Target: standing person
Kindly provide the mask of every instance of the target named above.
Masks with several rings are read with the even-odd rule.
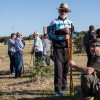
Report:
[[[71,28],[71,23],[73,23],[73,22],[66,18],[67,14],[71,12],[72,11],[68,9],[68,5],[64,3],[61,3],[59,9],[58,7],[58,11],[59,15],[57,19],[53,20],[50,24],[48,35],[49,37],[52,41],[54,52],[54,88],[55,94],[62,95],[63,95],[62,89],[63,90],[69,90],[68,86],[67,85],[67,77],[69,70],[69,68],[67,64],[68,64],[69,57],[68,56],[68,40],[70,37],[70,32],[69,28]]]
[[[15,71],[15,56],[14,58],[15,54],[15,41],[16,35],[17,34],[13,33],[12,32],[11,37],[8,41],[8,53],[10,60],[10,72],[11,74],[15,74],[14,69]]]
[[[98,37],[97,39],[93,39],[91,42],[89,48],[90,46],[90,51],[92,55],[92,58],[90,63],[88,67],[81,67],[77,65],[76,64],[74,61],[69,61],[69,64],[71,68],[73,68],[78,71],[82,73],[81,78],[81,83],[82,97],[84,97],[77,100],[100,100],[100,40]],[[94,98],[96,99],[89,99],[91,98],[95,97]]]
[[[97,38],[100,38],[100,29],[98,29],[96,30]]]
[[[11,74],[15,74],[14,69],[15,71],[15,56],[14,58],[15,54],[15,41],[16,35],[17,34],[13,33],[12,32],[11,37],[8,41],[8,53],[10,60],[10,72]]]
[[[91,60],[92,55],[91,54],[89,48],[89,44],[92,39],[96,39],[96,37],[95,32],[94,34],[95,29],[93,25],[92,25],[90,26],[89,27],[89,31],[88,32],[84,37],[83,43],[87,54],[87,60],[88,58],[87,65],[88,67],[89,65],[89,64]]]
[[[49,65],[50,65],[50,54],[51,42],[48,36],[48,34],[44,34],[44,38],[42,42],[43,44],[43,56],[47,57],[46,58],[46,64]]]
[[[35,51],[36,62],[37,62],[41,59],[43,51],[43,47],[41,39],[39,37],[39,32],[35,31],[37,32],[34,32],[33,37],[34,37],[34,41],[33,46],[31,52],[32,55]]]
[[[22,68],[23,58],[23,52],[24,44],[22,42],[22,34],[19,32],[17,32],[16,35],[17,37],[15,41],[15,51],[16,49],[15,56],[15,78],[21,77]]]

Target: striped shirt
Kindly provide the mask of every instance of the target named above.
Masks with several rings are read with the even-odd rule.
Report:
[[[16,38],[15,43],[15,50],[17,51],[21,51],[24,47],[23,43],[22,42],[19,38]]]
[[[65,28],[68,27],[66,28],[71,28],[71,24],[74,23],[68,19],[63,20],[61,17],[56,18],[58,19],[53,20],[50,24],[48,34],[49,38],[53,41],[53,46],[56,47],[68,47],[66,40],[66,35]]]

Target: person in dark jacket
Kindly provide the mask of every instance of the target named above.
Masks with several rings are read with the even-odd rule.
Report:
[[[94,34],[95,29],[93,25],[91,25],[90,27],[89,25],[89,30],[87,34],[84,35],[84,39],[83,43],[87,54],[87,60],[88,58],[87,65],[88,67],[91,60],[92,56],[90,52],[89,45],[89,44],[92,39],[96,39],[96,37],[95,32]]]
[[[90,62],[88,67],[83,67],[76,65],[77,64],[73,61],[69,61],[69,65],[72,69],[73,68],[78,71],[82,73],[81,78],[81,84],[82,98],[76,100],[100,100],[100,39],[98,38],[96,39],[92,39],[89,46],[90,47],[90,51],[92,56],[91,62]],[[99,80],[97,83],[98,78]],[[99,85],[98,83],[99,81]]]
[[[69,59],[68,54],[68,41],[70,37],[70,32],[69,28],[71,28],[71,23],[73,23],[73,22],[66,18],[67,14],[71,12],[72,11],[68,9],[68,5],[64,3],[61,3],[59,8],[57,8],[58,10],[59,15],[58,18],[53,20],[50,24],[48,32],[48,35],[52,42],[54,51],[54,88],[55,94],[62,95],[63,95],[63,92],[61,91],[65,90],[69,90],[68,86],[67,85],[67,76],[69,71],[68,62]]]

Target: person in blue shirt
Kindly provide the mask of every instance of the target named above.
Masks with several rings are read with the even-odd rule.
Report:
[[[22,41],[22,34],[19,32],[17,32],[16,35],[17,37],[15,41],[15,51],[16,49],[15,56],[15,78],[21,77],[22,68],[23,60],[23,51],[24,45]]]
[[[65,90],[69,90],[68,86],[67,85],[67,78],[69,70],[68,63],[69,58],[68,55],[68,41],[70,37],[70,29],[72,29],[72,27],[71,27],[73,23],[73,22],[66,18],[67,14],[71,12],[71,10],[69,9],[67,4],[63,3],[61,3],[59,8],[57,8],[58,10],[59,15],[57,19],[55,19],[51,22],[49,27],[48,30],[48,35],[52,42],[54,51],[54,88],[55,94],[61,95],[65,94],[61,91]]]
[[[35,31],[33,35],[34,39],[33,45],[32,48],[31,53],[32,55],[35,51],[35,54],[36,62],[40,61],[38,60],[41,59],[43,51],[43,47],[41,39],[39,37],[40,33],[39,35],[39,32],[36,31],[36,33]]]
[[[15,54],[15,41],[16,35],[17,34],[13,33],[12,32],[11,37],[8,41],[8,53],[10,60],[10,73],[12,74],[16,74],[14,73],[15,67],[15,56],[14,58]]]

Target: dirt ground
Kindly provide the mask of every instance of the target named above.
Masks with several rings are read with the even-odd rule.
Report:
[[[31,57],[30,53],[32,45],[32,41],[31,43],[27,42],[26,41],[26,45],[24,49],[24,56],[23,54],[24,60],[24,76],[23,74],[21,78],[14,78],[14,75],[11,75],[9,69],[9,58],[7,54],[7,45],[0,44],[0,100],[57,100],[57,99],[59,100],[67,100],[66,97],[62,97],[59,99],[58,98],[58,96],[55,96],[54,93],[54,88],[53,83],[54,85],[53,81],[54,83],[54,77],[52,77],[48,79],[45,78],[40,81],[35,81],[35,82],[30,78],[29,67],[28,65],[30,64]],[[78,65],[82,66],[86,66],[86,61],[87,59],[85,53],[84,55],[80,54],[82,55],[73,55],[73,59]],[[73,71],[73,78],[74,86],[76,87],[80,86],[80,73],[74,70]],[[69,75],[68,78],[68,86],[70,81],[69,79]],[[53,65],[53,63],[51,60],[51,65]],[[67,93],[65,92],[65,96],[69,93]],[[33,64],[32,62],[34,61],[31,61],[31,65]]]

